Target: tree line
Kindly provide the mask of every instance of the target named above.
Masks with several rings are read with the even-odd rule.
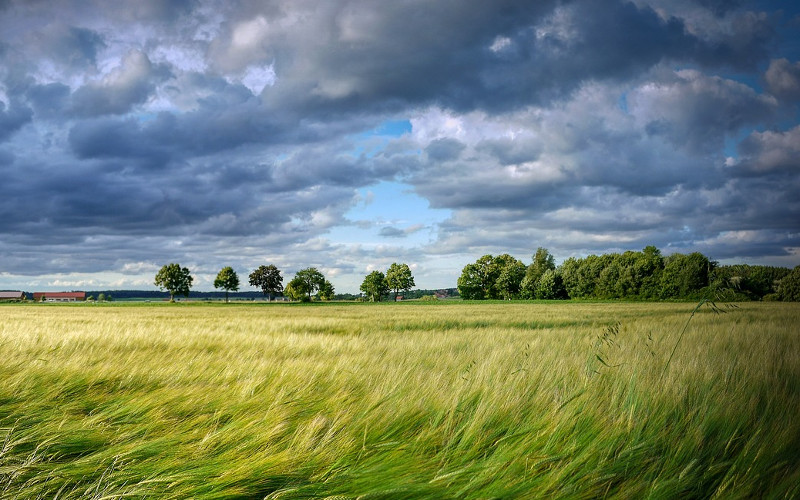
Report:
[[[556,267],[554,258],[547,249],[539,247],[528,265],[508,254],[495,256],[488,254],[465,266],[457,282],[458,293],[465,300],[568,299],[627,299],[631,300],[694,299],[725,292],[731,300],[769,300],[800,301],[800,266],[793,268],[739,264],[722,266],[701,253],[663,255],[656,246],[647,246],[641,251],[572,257]],[[275,265],[262,265],[249,274],[249,285],[259,288],[268,300],[281,295],[297,301],[330,300],[334,298],[334,287],[316,267],[301,269],[284,287],[281,271]],[[394,263],[384,272],[376,270],[366,275],[360,287],[365,300],[377,302],[390,298],[397,300],[400,292],[408,293],[415,284],[411,270],[406,263]],[[162,266],[155,278],[155,285],[169,292],[171,302],[177,294],[188,296],[193,280],[189,269],[176,263]],[[228,302],[228,292],[239,291],[239,277],[231,266],[220,269],[213,286],[223,291]]]
[[[721,266],[701,253],[662,255],[659,249],[648,245],[641,251],[630,251],[568,259],[556,267],[554,258],[546,248],[539,247],[528,265],[508,254],[482,256],[475,262],[465,266],[458,280],[458,290],[463,299],[472,300],[501,299],[624,299],[643,300],[666,299],[692,299],[708,296],[709,292],[724,292],[732,300],[775,300],[800,301],[800,265],[792,269],[769,266],[731,265]]]
[[[310,267],[298,271],[293,279],[284,287],[281,271],[274,265],[260,265],[249,276],[249,284],[260,289],[265,297],[269,300],[276,296],[285,296],[292,300],[310,302],[315,298],[319,300],[330,300],[334,298],[335,288],[316,267]],[[396,301],[400,292],[409,290],[416,284],[408,264],[393,263],[386,272],[374,271],[367,275],[360,288],[371,301],[380,301],[392,291]],[[161,290],[166,290],[170,295],[170,301],[173,302],[176,295],[188,296],[193,282],[189,269],[177,263],[170,263],[162,267],[155,276],[155,284]],[[227,266],[221,269],[214,281],[214,287],[225,291],[225,301],[228,302],[228,293],[238,291],[240,286],[239,278],[233,267]]]

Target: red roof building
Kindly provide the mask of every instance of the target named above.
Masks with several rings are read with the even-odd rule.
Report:
[[[33,297],[36,302],[42,301],[49,302],[69,302],[84,301],[86,298],[86,292],[34,292]]]

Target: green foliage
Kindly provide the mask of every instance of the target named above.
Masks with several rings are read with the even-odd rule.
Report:
[[[386,281],[384,273],[376,270],[367,275],[361,285],[360,290],[368,297],[371,302],[377,302],[381,301],[381,298],[389,292],[389,286]]]
[[[395,302],[400,291],[406,291],[411,289],[415,284],[413,275],[408,265],[404,263],[400,264],[393,262],[387,271],[385,277],[386,283],[390,290],[394,290],[394,296]]]
[[[103,293],[99,293],[97,298],[98,302],[105,302],[107,299],[105,294]]]
[[[459,295],[466,300],[504,299],[508,300],[520,297],[525,270],[524,264],[509,254],[503,254],[496,257],[488,254],[478,259],[475,263],[469,264],[462,269],[462,273],[458,280]]]
[[[172,263],[162,267],[157,274],[155,278],[155,285],[162,290],[166,289],[170,295],[170,302],[174,302],[174,295],[183,295],[188,297],[193,280],[188,268],[182,267],[176,263]]]
[[[780,280],[777,291],[779,296],[782,301],[789,301],[796,302],[800,301],[800,266],[797,266],[788,274]]]
[[[249,275],[249,285],[260,288],[266,298],[269,294],[270,300],[272,295],[283,293],[283,278],[279,269],[273,265],[261,265]]]
[[[556,269],[554,257],[550,254],[548,250],[540,246],[536,251],[532,258],[532,263],[526,269],[524,278],[521,283],[522,293],[525,298],[531,299],[536,298],[536,292],[538,281],[546,271]]]
[[[687,255],[678,253],[668,256],[665,260],[665,266],[662,274],[661,285],[661,298],[695,298],[701,290],[709,285],[712,271],[716,265],[701,253],[695,252]]]
[[[326,301],[333,300],[335,293],[334,287],[330,281],[324,280],[318,291],[317,295],[320,300]]]
[[[228,302],[228,293],[231,291],[237,291],[239,288],[239,279],[237,274],[232,267],[228,266],[221,269],[216,278],[213,285],[216,288],[225,290],[225,301]]]
[[[304,282],[294,277],[287,285],[284,290],[284,295],[291,300],[296,300],[306,302],[310,301],[310,297],[307,293]]]
[[[300,300],[311,301],[312,295],[321,290],[326,286],[326,280],[323,274],[314,267],[310,267],[297,272],[296,275],[287,286],[287,294],[294,300]],[[305,296],[305,299],[301,299],[300,296]],[[288,291],[291,286],[291,292]]]
[[[567,298],[566,292],[561,275],[555,270],[547,269],[537,281],[535,292],[535,299],[548,300],[563,299]]]
[[[780,280],[790,273],[790,269],[779,267],[741,264],[722,266],[715,269],[713,275],[713,281],[719,285],[726,287],[746,296],[750,300],[764,300],[769,295],[777,293],[778,284]]]
[[[510,300],[519,298],[522,290],[522,282],[526,272],[526,267],[521,261],[508,254],[503,254],[494,258],[492,262],[492,274],[497,276],[492,287],[490,294],[492,298],[501,298],[505,300]]]
[[[641,251],[592,255],[582,258],[570,257],[556,268],[554,257],[545,248],[539,247],[533,256],[532,262],[525,270],[523,278],[519,281],[519,261],[506,254],[496,257],[486,254],[475,262],[464,267],[458,281],[458,289],[462,298],[469,300],[526,298],[530,299],[548,297],[579,299],[698,299],[706,296],[709,291],[727,289],[726,300],[757,300],[769,295],[778,293],[778,283],[791,272],[787,268],[739,265],[721,267],[701,253],[662,255],[659,249],[649,245]],[[547,283],[540,286],[541,279],[549,271]]]
[[[460,296],[466,300],[480,300],[487,299],[489,294],[489,290],[491,286],[490,277],[488,274],[488,267],[485,262],[486,257],[491,262],[492,255],[487,255],[478,260],[476,263],[466,265],[457,281],[457,285]]]

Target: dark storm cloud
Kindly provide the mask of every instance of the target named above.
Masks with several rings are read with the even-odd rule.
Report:
[[[88,83],[73,93],[72,98],[73,113],[80,116],[95,116],[109,114],[123,114],[129,112],[134,106],[144,103],[153,93],[157,85],[171,76],[167,68],[154,66],[146,55],[139,51],[132,51],[121,60],[121,65],[100,81]]]
[[[274,61],[279,81],[264,97],[275,107],[289,106],[292,110],[318,114],[356,108],[391,109],[410,104],[436,104],[461,111],[480,109],[503,111],[570,94],[584,81],[629,78],[665,60],[716,66],[752,67],[762,56],[771,37],[762,19],[744,17],[733,25],[734,36],[703,40],[688,32],[683,21],[676,17],[662,18],[652,8],[625,2],[604,1],[600,2],[567,2],[554,7],[550,2],[473,2],[469,5],[440,2],[400,2],[384,7],[379,15],[367,8],[339,8],[328,6],[331,22],[320,25],[309,24],[306,29],[315,29],[314,37],[300,29],[289,33],[276,30],[275,34],[259,40],[258,47],[270,46],[260,59]],[[299,58],[297,52],[280,50],[284,45],[297,43],[304,57]],[[236,51],[220,51],[219,58],[236,56]],[[286,42],[276,40],[280,34],[290,37]]]
[[[771,61],[764,78],[766,86],[769,92],[776,97],[782,100],[793,102],[800,101],[800,62],[790,63],[787,59],[783,58]]]
[[[752,133],[739,144],[740,162],[732,168],[743,175],[769,175],[776,174],[796,177],[800,172],[800,125],[785,132],[777,132],[769,131]]]
[[[31,120],[33,114],[31,109],[16,101],[14,101],[7,107],[5,103],[0,102],[0,143],[8,139],[13,133],[17,131]]]

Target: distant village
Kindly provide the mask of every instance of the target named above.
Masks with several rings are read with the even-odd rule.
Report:
[[[73,302],[84,301],[88,298],[86,292],[35,292],[29,295],[22,291],[0,291],[0,301],[13,302],[32,300],[38,302]]]

